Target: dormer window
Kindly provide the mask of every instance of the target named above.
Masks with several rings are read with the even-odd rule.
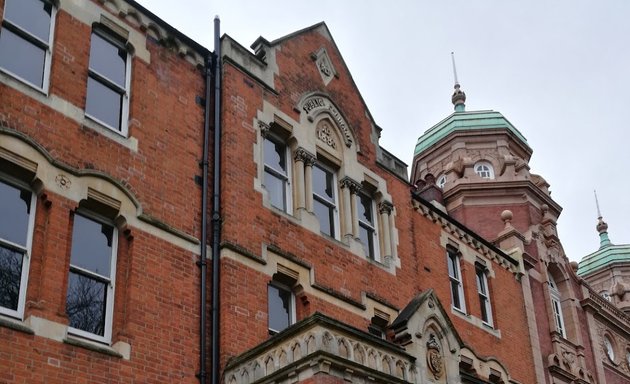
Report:
[[[474,169],[475,173],[479,176],[484,179],[494,179],[494,173],[493,168],[491,164],[487,162],[480,162],[475,164]]]

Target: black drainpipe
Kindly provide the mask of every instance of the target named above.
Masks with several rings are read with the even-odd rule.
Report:
[[[212,223],[213,229],[212,252],[212,324],[211,341],[212,345],[211,384],[219,384],[219,365],[220,361],[219,326],[219,320],[220,316],[219,307],[220,269],[220,247],[221,231],[220,200],[221,140],[221,61],[220,20],[217,15],[214,20],[214,31],[215,35],[214,48],[214,143],[213,202]]]
[[[219,107],[217,89],[220,89],[220,81],[218,68],[220,47],[217,45],[215,37],[215,53],[207,56],[205,67],[205,78],[206,84],[205,89],[204,134],[202,165],[202,201],[201,224],[201,254],[198,264],[201,270],[200,275],[200,350],[199,361],[200,369],[197,375],[201,384],[205,384],[207,376],[206,365],[206,327],[207,291],[207,223],[208,195],[209,141],[212,82],[213,75],[212,70],[214,62],[215,105],[214,116],[215,136],[218,130]],[[215,195],[213,206],[213,223],[214,215],[218,216],[218,199],[216,189],[219,176],[216,165],[218,161],[218,141],[215,137],[215,149],[214,155],[215,163],[214,175]],[[213,262],[213,322],[212,326],[213,360],[212,382],[215,383],[214,364],[215,337],[214,304],[214,292],[218,290],[218,282],[214,277],[216,269]],[[215,17],[215,35],[218,35],[219,18]],[[214,225],[215,238],[218,238],[218,228]],[[213,260],[218,258],[213,256]]]

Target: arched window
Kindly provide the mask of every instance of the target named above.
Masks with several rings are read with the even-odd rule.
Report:
[[[446,183],[446,175],[441,175],[437,180],[436,184],[439,188],[444,189],[444,187]]]
[[[553,277],[549,274],[549,286],[551,299],[551,303],[553,312],[556,329],[561,335],[561,336],[566,338],[566,332],[563,317],[561,303],[561,295],[557,285]]]
[[[614,362],[615,358],[615,353],[613,343],[611,339],[608,335],[604,335],[604,344],[605,350],[607,357],[611,360],[609,361]]]
[[[491,164],[487,162],[479,162],[475,164],[474,169],[475,173],[481,177],[481,178],[488,179],[494,179],[494,173],[493,168]]]

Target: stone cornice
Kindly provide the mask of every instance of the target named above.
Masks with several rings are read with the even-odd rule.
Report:
[[[488,181],[482,182],[477,182],[459,183],[444,192],[444,197],[445,201],[452,200],[461,195],[468,193],[474,196],[477,192],[481,192],[480,196],[487,197],[491,196],[495,193],[502,196],[506,195],[506,191],[510,192],[523,190],[523,192],[528,191],[539,200],[543,203],[548,205],[552,211],[559,215],[563,208],[557,203],[547,194],[542,191],[530,180],[502,181],[504,180]]]
[[[603,298],[589,286],[582,281],[583,291],[585,294],[585,298],[580,301],[581,306],[586,310],[592,311],[596,317],[600,317],[605,320],[605,322],[615,326],[619,331],[623,333],[628,337],[630,337],[630,316],[621,311],[614,305]]]
[[[415,195],[412,201],[413,208],[421,214],[434,222],[440,224],[443,230],[453,235],[465,244],[497,263],[517,276],[521,274],[519,262],[502,252],[497,248],[471,231],[466,229],[462,224],[458,223],[452,218],[447,218],[446,214],[431,207],[430,203],[425,203]]]

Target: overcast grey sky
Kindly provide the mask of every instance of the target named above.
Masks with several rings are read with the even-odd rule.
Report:
[[[629,196],[630,136],[627,112],[630,101],[630,21],[630,0],[485,1],[341,0],[298,1],[294,0],[139,0],[144,6],[173,26],[208,48],[213,49],[213,17],[218,14],[221,19],[221,33],[229,35],[248,48],[259,35],[270,41],[322,21],[326,22],[376,122],[383,128],[381,145],[411,166],[415,142],[422,133],[452,112],[451,96],[453,80],[450,52],[455,51],[459,81],[467,95],[467,110],[493,109],[500,112],[524,134],[534,151],[530,164],[531,171],[544,177],[551,186],[552,196],[564,209],[558,224],[561,241],[569,258],[577,261],[599,247],[593,190],[597,189],[602,212],[613,244],[630,243],[630,200]]]

